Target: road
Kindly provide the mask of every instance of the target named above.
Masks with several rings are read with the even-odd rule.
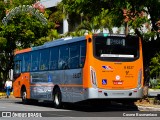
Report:
[[[82,118],[88,120],[97,120],[102,119],[106,120],[106,117],[112,120],[117,118],[121,120],[132,120],[136,118],[137,119],[142,120],[146,118],[138,116],[145,112],[140,112],[138,108],[135,106],[126,106],[119,104],[112,103],[114,104],[107,106],[79,105],[73,104],[69,104],[64,107],[65,108],[59,109],[55,109],[52,105],[51,103],[41,102],[36,103],[27,105],[22,104],[21,99],[13,98],[8,99],[6,98],[1,98],[0,101],[0,120],[4,120],[8,119],[15,120],[19,120],[23,118],[23,119],[27,119],[31,120],[34,119],[34,120],[37,118],[32,118],[34,117],[38,117],[37,119],[46,120],[48,119],[52,119],[54,118],[58,120],[64,120],[62,119],[68,120],[72,119],[81,120]],[[150,111],[144,114],[148,114],[150,117],[146,117],[149,119],[156,120],[158,120],[160,116],[160,111],[159,113]],[[158,115],[158,117],[151,117],[152,115]],[[7,116],[11,116],[13,118],[11,118]]]

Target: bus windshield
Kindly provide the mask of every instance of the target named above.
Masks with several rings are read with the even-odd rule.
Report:
[[[114,61],[115,60],[125,61],[130,60],[134,60],[138,58],[139,56],[139,41],[138,37],[123,37],[111,36],[107,37],[97,36],[93,38],[94,40],[94,56],[99,59],[106,60]]]

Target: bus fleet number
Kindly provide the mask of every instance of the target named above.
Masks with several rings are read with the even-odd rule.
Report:
[[[81,73],[73,73],[73,78],[80,78],[81,77]]]

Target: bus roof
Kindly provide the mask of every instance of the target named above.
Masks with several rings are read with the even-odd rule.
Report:
[[[80,36],[82,37],[74,37],[72,38],[70,37],[58,39],[50,42],[44,43],[44,44],[40,46],[32,47],[33,52],[35,50],[43,49],[55,46],[66,44],[76,42],[81,41],[86,39],[85,36]]]
[[[77,37],[68,37],[59,39],[44,43],[43,45],[29,48],[21,50],[15,51],[15,54],[18,54],[27,52],[37,50],[43,49],[47,48],[61,45],[65,44],[72,43],[80,41],[85,40],[87,36],[91,36],[89,35],[85,36]],[[125,37],[125,35],[123,34],[115,34],[101,33],[96,33],[98,34],[93,34],[93,36],[105,36],[103,37],[112,36]]]

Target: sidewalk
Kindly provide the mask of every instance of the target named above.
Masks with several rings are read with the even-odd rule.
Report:
[[[147,103],[143,104],[145,103],[136,103],[136,105],[140,111],[160,111],[160,105],[151,104]]]
[[[157,104],[151,103],[147,100],[143,99],[145,100],[140,101],[142,102],[139,101],[135,102],[135,104],[138,108],[140,111],[160,111],[160,104]]]
[[[141,105],[137,105],[138,109],[141,111],[160,111],[160,105],[147,105],[149,104],[145,105],[143,104]]]
[[[7,97],[6,96],[6,92],[0,92],[0,99],[3,98]],[[13,98],[14,98],[13,93],[12,91],[10,97]]]

